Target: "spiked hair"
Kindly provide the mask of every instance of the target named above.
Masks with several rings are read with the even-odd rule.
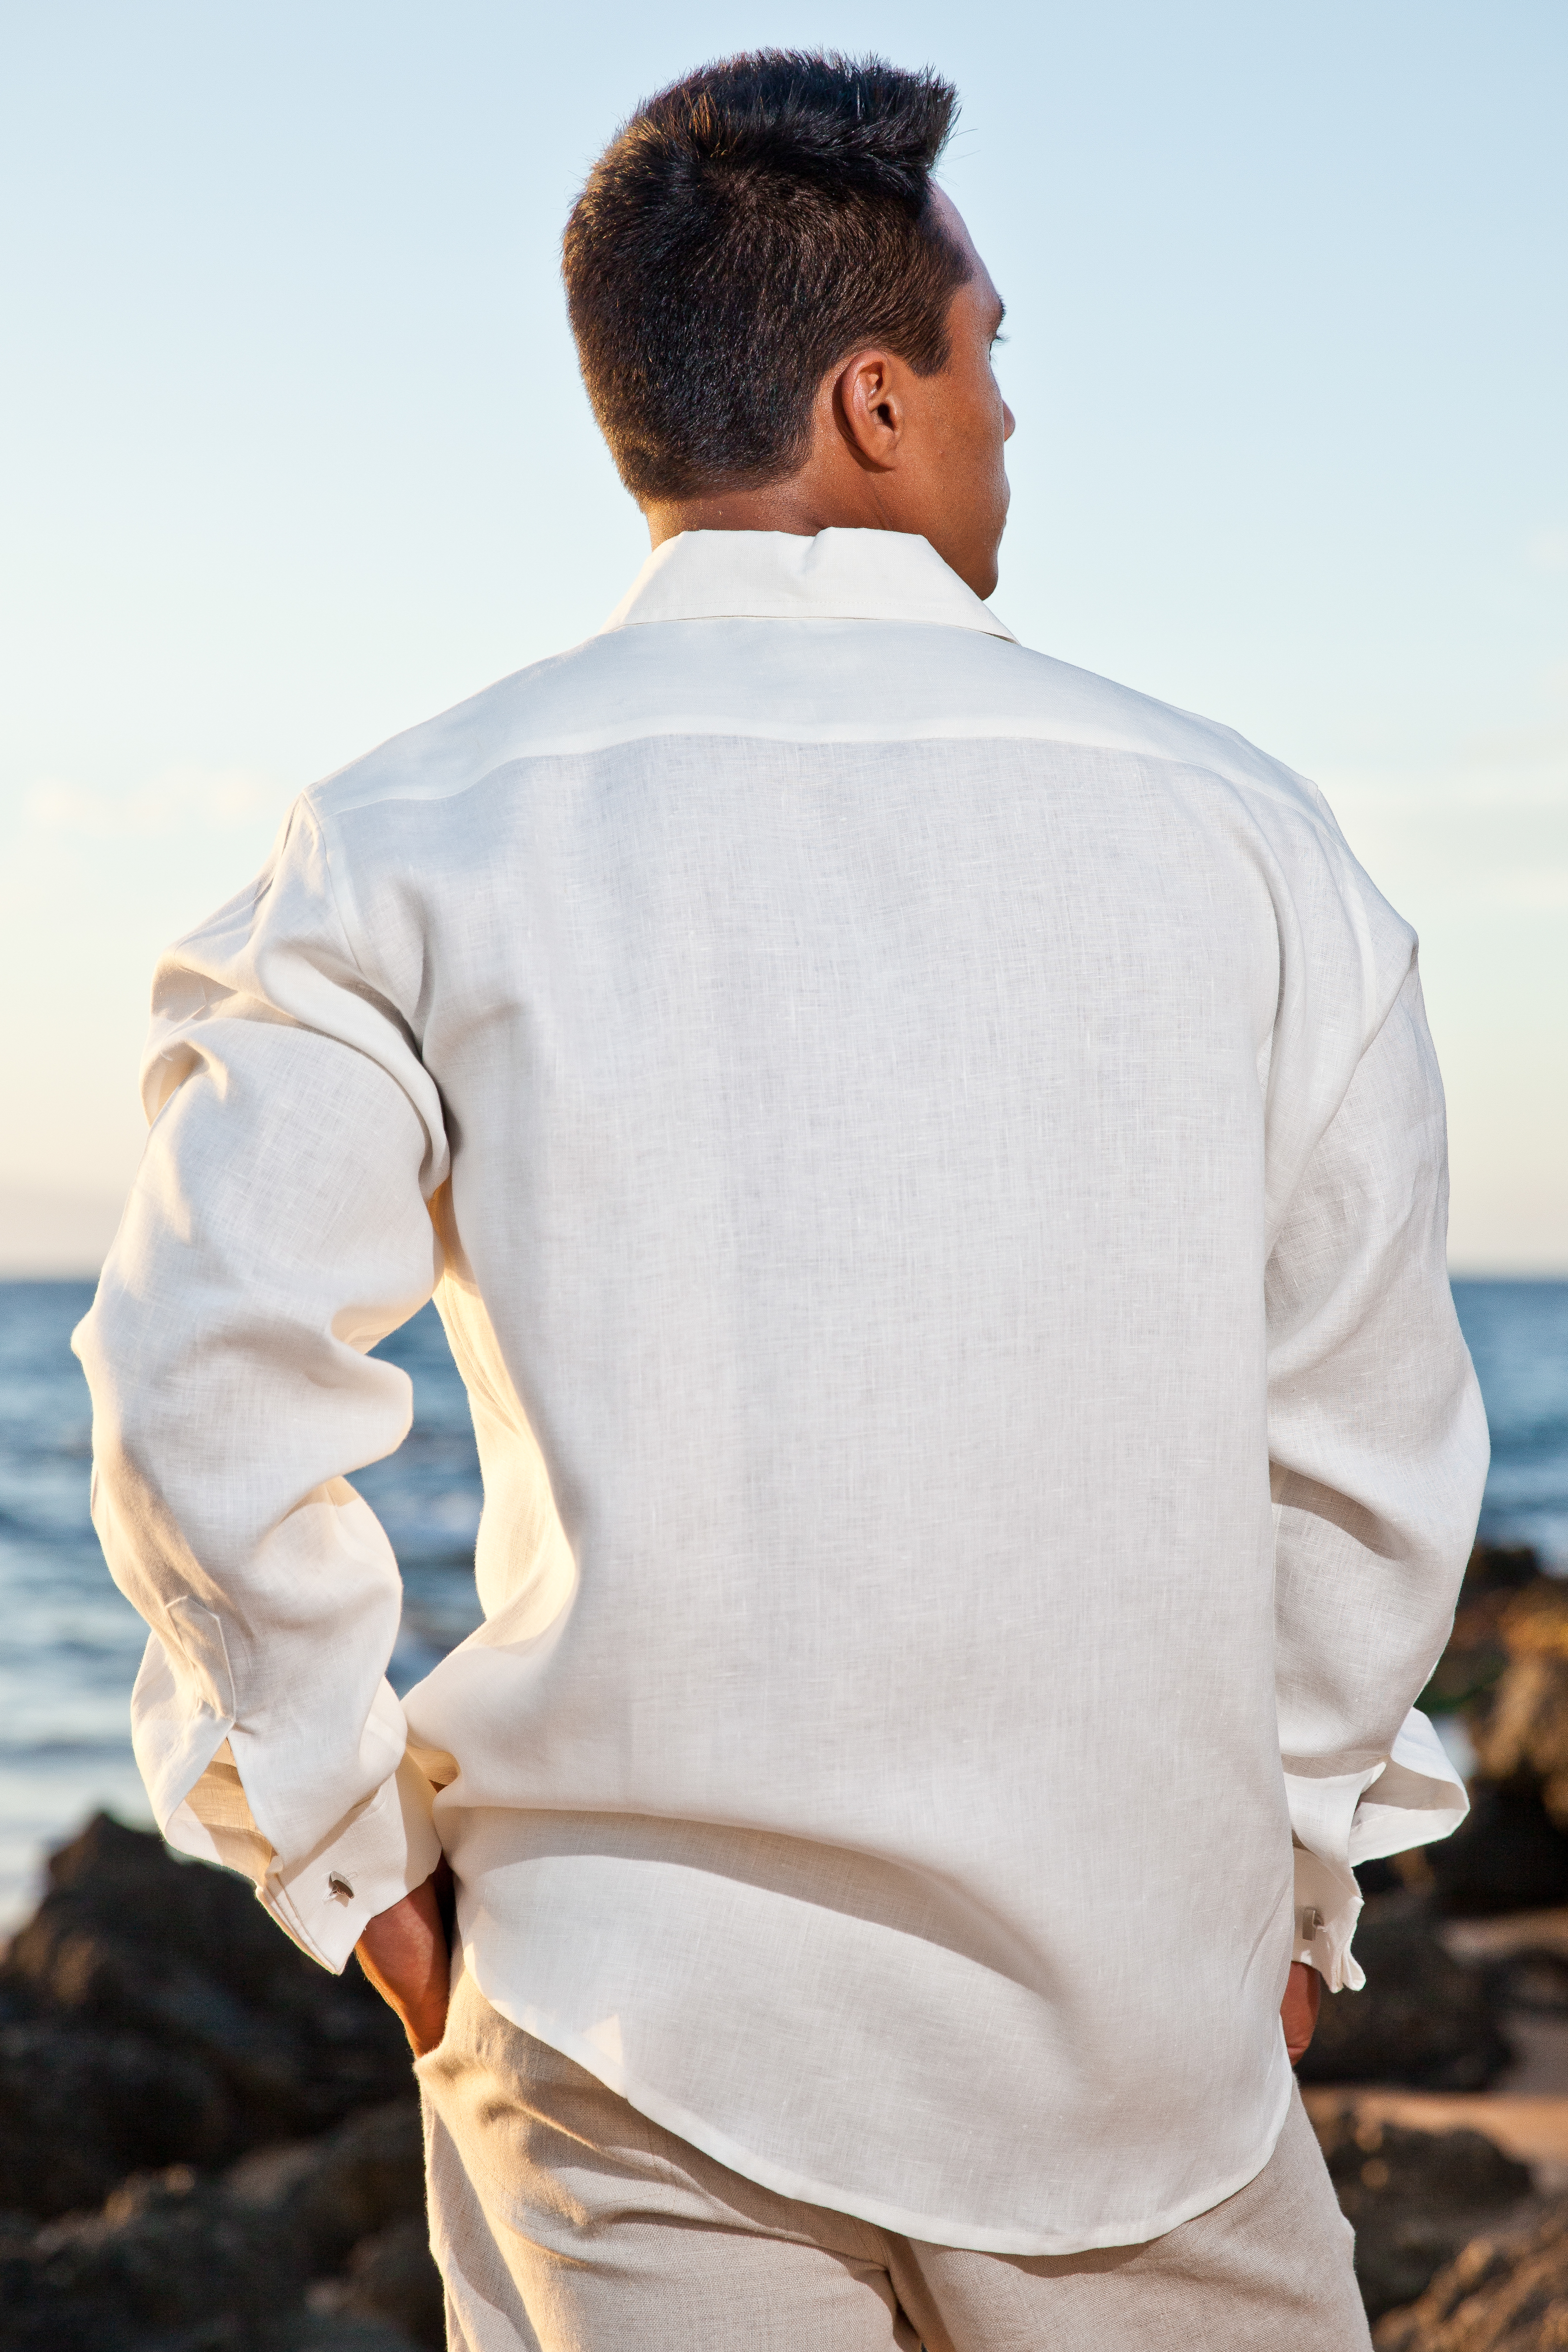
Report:
[[[931,175],[957,112],[955,89],[931,72],[905,72],[881,61],[768,49],[702,68],[645,102],[622,127],[592,170],[566,226],[562,257],[570,315],[591,404],[628,489],[642,501],[785,478],[805,460],[814,397],[826,373],[861,346],[880,342],[924,375],[946,364],[948,305],[969,268],[935,210]]]

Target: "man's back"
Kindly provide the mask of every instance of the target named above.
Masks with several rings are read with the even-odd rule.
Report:
[[[244,1706],[208,1687],[255,1816],[313,1854],[396,1729],[377,1695],[397,1585],[385,1541],[340,1475],[390,1449],[407,1424],[402,1378],[360,1352],[434,1290],[473,1397],[487,1493],[477,1564],[487,1622],[404,1701],[458,1882],[465,1961],[491,2004],[697,2146],[760,2182],[926,2240],[1028,2254],[1144,2240],[1209,2208],[1259,2172],[1289,2099],[1280,1979],[1300,1939],[1291,1832],[1321,1858],[1331,1971],[1354,1921],[1344,1866],[1355,1801],[1392,1751],[1387,1809],[1452,1811],[1440,1761],[1399,1728],[1445,1634],[1455,1534],[1485,1449],[1472,1380],[1442,1287],[1441,1108],[1406,929],[1359,873],[1314,791],[1229,734],[1024,651],[918,538],[693,533],[667,543],[607,633],[387,747],[307,797],[265,885],[183,946],[166,974],[164,1194],[133,1210],[97,1344],[144,1377],[116,1383],[122,1459],[161,1464],[161,1503],[229,1592],[267,1558],[265,1660]],[[209,1271],[197,1314],[119,1345],[114,1318],[161,1278],[183,1185]],[[142,1748],[174,1791],[199,1744],[179,1669],[145,1703]],[[313,1864],[277,1907],[305,1942],[338,1957]],[[217,1402],[233,1377],[267,1445],[250,1456]],[[172,1619],[201,1667],[200,1575]],[[305,1376],[312,1406],[293,1455],[276,1443]],[[206,1413],[225,1431],[223,1472],[188,1440]]]

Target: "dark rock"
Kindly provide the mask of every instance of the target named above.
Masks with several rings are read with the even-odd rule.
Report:
[[[1474,2237],[1409,2307],[1389,2312],[1379,2323],[1374,2338],[1378,2352],[1539,2352],[1568,2343],[1568,2200],[1552,2205],[1531,2226]]]
[[[1531,2172],[1479,2133],[1468,2130],[1430,2133],[1359,2118],[1349,2105],[1317,2122],[1318,2135],[1343,2211],[1356,2231],[1355,2268],[1369,2319],[1415,2300],[1492,2213],[1517,2204],[1531,2192]]]
[[[261,2325],[278,2301],[298,2300],[298,2289],[279,2247],[266,2229],[231,2208],[219,2187],[200,2184],[189,2168],[176,2167],[158,2175],[136,2175],[111,2196],[99,2214],[47,2224],[25,2252],[13,2252],[6,2262],[0,2306],[0,2344],[6,2352],[119,2352],[165,2342],[193,2352],[262,2352]]]
[[[352,2252],[346,2279],[335,2298],[337,2310],[346,2316],[381,2320],[400,2326],[414,2344],[434,2352],[444,2352],[446,2341],[444,2289],[430,2252],[425,2221],[411,2219],[395,2224],[361,2242]]]
[[[180,2158],[203,2163],[231,2158],[257,2144],[324,2129],[356,2109],[408,2091],[411,2063],[397,2022],[354,1966],[336,1979],[298,1952],[256,1904],[247,1882],[217,1868],[177,1860],[156,1836],[128,1829],[101,1814],[51,1861],[46,1897],[0,1960],[0,2000],[17,2024],[0,2029],[0,2201],[50,2215],[100,2200],[114,2178]],[[6,2035],[53,2031],[49,2063],[29,2061],[25,2040],[7,2059]]]
[[[130,2171],[183,2160],[208,2162],[225,2153],[235,2135],[230,2099],[214,2070],[136,2034],[37,2021],[0,2026],[0,2204],[47,2218],[98,2205]]]
[[[315,2278],[337,2269],[361,2241],[406,2221],[415,2223],[424,2242],[425,2194],[422,2123],[418,2102],[407,2098],[356,2116],[319,2141],[258,2151],[231,2168],[225,2184],[230,2200],[285,2231],[302,2275]]]
[[[309,2296],[319,2312],[335,2313],[345,2322],[397,2326],[415,2344],[444,2348],[444,2291],[430,2252],[426,2217],[422,2121],[417,2103],[409,2099],[352,2117],[326,2139],[292,2149],[259,2152],[235,2168],[228,2177],[228,2193],[252,2209],[270,2212],[283,2225],[301,2267],[319,2282]],[[347,2278],[326,2282],[321,2274],[338,2269],[348,2259]]]
[[[1532,1546],[1497,1546],[1476,1542],[1468,1563],[1461,1587],[1460,1605],[1490,1593],[1514,1591],[1534,1584],[1542,1578],[1540,1555]]]
[[[235,1875],[175,1859],[158,1839],[99,1817],[51,1863],[47,1895],[0,1961],[0,2352],[410,2352],[442,2291],[424,2243],[423,2139],[402,2030],[356,1969],[336,1979],[291,1947]],[[358,2267],[337,2286],[339,2309],[311,2309],[306,2291],[351,2262]]]
[[[1491,1963],[1489,1968],[1496,2000],[1503,2009],[1559,2017],[1568,2016],[1568,1956],[1557,1949],[1524,1948]]]
[[[292,2315],[270,2339],[267,2352],[415,2352],[414,2340],[404,2331],[385,2321],[359,2317],[348,2313],[306,2310]]]
[[[1568,1829],[1568,1656],[1556,1649],[1529,1649],[1511,1656],[1508,1667],[1489,1696],[1486,1705],[1474,1711],[1469,1724],[1479,1774],[1493,1783],[1539,1786],[1546,1815],[1559,1830]]]
[[[1456,1916],[1485,1916],[1568,1904],[1568,1580],[1541,1576],[1532,1553],[1478,1553],[1467,1578],[1450,1641],[1425,1696],[1433,1706],[1460,1709],[1478,1759],[1471,1815],[1454,1836],[1429,1849],[1428,1863],[1443,1909]]]
[[[1490,1780],[1540,1780],[1547,1797],[1547,1811],[1562,1828],[1568,1828],[1568,1789],[1552,1798],[1552,1788],[1568,1780],[1568,1591],[1558,1578],[1544,1578],[1506,1601],[1498,1619],[1498,1631],[1507,1652],[1507,1667],[1479,1706],[1470,1708],[1469,1731],[1481,1773]]]
[[[431,2307],[444,2308],[426,2240],[419,2106],[408,2100],[359,2116],[316,2142],[256,2152],[217,2179],[183,2166],[131,2178],[92,2216],[78,2215],[38,2228],[13,2214],[0,2230],[0,2352],[380,2352],[422,2341]],[[340,2318],[308,2310],[308,2284],[347,2260],[351,2273],[327,2300]]]
[[[1568,1837],[1547,1817],[1538,1786],[1496,1788],[1480,1781],[1471,1787],[1471,1814],[1453,1835],[1427,1849],[1437,1901],[1444,1913],[1456,1917],[1485,1916],[1568,1905]]]
[[[1445,2091],[1483,2088],[1509,2064],[1512,2054],[1497,2021],[1495,1990],[1488,1973],[1457,1959],[1444,1948],[1433,1904],[1425,1893],[1403,1891],[1368,1900],[1355,1935],[1355,1952],[1366,1973],[1364,1989],[1324,1998],[1313,2042],[1297,2071],[1302,2083],[1389,2083]]]
[[[1430,1713],[1464,1709],[1481,1700],[1506,1671],[1510,1652],[1503,1626],[1512,1602],[1520,1593],[1552,1583],[1541,1575],[1539,1557],[1531,1547],[1499,1548],[1476,1545],[1466,1570],[1450,1640],[1419,1703]]]

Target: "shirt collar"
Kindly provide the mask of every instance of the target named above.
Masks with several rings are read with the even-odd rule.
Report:
[[[865,529],[827,529],[811,537],[779,532],[711,530],[687,531],[665,541],[652,553],[628,593],[604,625],[606,630],[656,622],[736,617],[793,619],[852,619],[931,623],[975,630],[1013,641],[1012,634],[919,535]]]

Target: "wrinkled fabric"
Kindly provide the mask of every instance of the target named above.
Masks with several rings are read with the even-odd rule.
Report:
[[[1487,1465],[1484,1418],[1445,1278],[1445,1119],[1409,929],[1359,870],[1316,789],[1228,731],[1024,649],[917,538],[693,533],[661,547],[605,632],[380,749],[300,800],[263,876],[163,961],[144,1081],[152,1134],[79,1348],[95,1394],[95,1516],[114,1575],[152,1627],[134,1734],[160,1822],[177,1844],[249,1867],[277,1919],[327,1966],[446,1848],[473,1979],[497,2010],[705,2153],[764,2187],[923,2241],[1031,2256],[1144,2242],[1236,2194],[1269,2160],[1291,2095],[1278,2007],[1293,1952],[1353,1983],[1354,1861],[1445,1833],[1466,1801],[1415,1702],[1445,1642]],[[434,1295],[471,1398],[486,1496],[476,1563],[486,1622],[400,1704],[384,1680],[400,1609],[396,1560],[350,1478],[407,1432],[409,1382],[370,1349]]]
[[[1370,2335],[1353,2265],[1353,2240],[1300,2098],[1294,2099],[1272,2158],[1255,2180],[1212,2210],[1144,2245],[1030,2259],[921,2243],[758,2187],[653,2124],[570,2061],[508,2025],[459,1971],[445,2039],[417,2068],[424,2105],[432,2242],[445,2284],[450,2352],[687,2352],[690,2347],[745,2346],[747,2352],[1244,2352],[1302,2343],[1316,2352],[1369,2352]]]

